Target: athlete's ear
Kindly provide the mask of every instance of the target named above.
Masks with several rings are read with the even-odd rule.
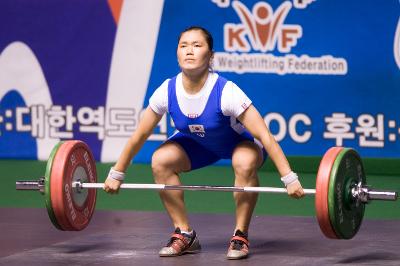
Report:
[[[213,72],[213,67],[214,55],[214,51],[211,51],[211,55],[209,61],[209,68],[210,72]]]

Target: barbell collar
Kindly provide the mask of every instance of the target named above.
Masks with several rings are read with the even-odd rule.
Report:
[[[377,200],[392,201],[396,201],[398,197],[398,193],[394,191],[390,191],[374,190],[369,190],[368,193],[368,199],[371,200]]]
[[[42,194],[44,194],[44,187],[45,179],[46,178],[42,177],[38,179],[40,180],[30,180],[16,181],[16,190],[40,190],[38,191]]]
[[[351,191],[352,191],[352,195],[356,201],[363,203],[368,203],[372,200],[392,201],[396,201],[398,197],[398,193],[394,191],[388,191],[372,189],[371,187],[363,185],[360,181],[359,183],[354,186]]]

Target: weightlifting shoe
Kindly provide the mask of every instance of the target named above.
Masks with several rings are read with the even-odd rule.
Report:
[[[159,251],[159,257],[170,257],[179,256],[188,253],[197,253],[201,251],[201,247],[195,231],[190,235],[181,232],[180,228],[176,228],[169,241],[168,244]]]
[[[227,254],[227,259],[233,260],[242,259],[247,257],[249,253],[249,243],[247,235],[240,231],[241,230],[236,230],[236,231],[230,242]]]

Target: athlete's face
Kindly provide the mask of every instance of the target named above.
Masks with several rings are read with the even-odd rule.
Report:
[[[201,73],[208,70],[212,54],[206,40],[205,36],[201,30],[190,30],[182,34],[178,44],[177,52],[177,56],[179,65],[184,72],[193,72],[193,71]]]

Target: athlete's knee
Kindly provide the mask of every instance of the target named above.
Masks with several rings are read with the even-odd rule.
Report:
[[[151,164],[153,175],[156,179],[157,178],[170,172],[173,172],[173,164],[171,161],[170,157],[169,152],[162,149],[158,149],[153,153],[152,157]]]
[[[257,172],[260,163],[260,159],[257,151],[247,148],[240,148],[235,150],[232,159],[232,166],[234,170],[235,176],[235,184],[243,186],[254,186],[258,185],[258,181]]]
[[[251,160],[242,159],[244,160],[240,160],[232,161],[232,164],[235,174],[236,177],[245,178],[250,178],[256,175],[257,171],[257,163]]]
[[[234,170],[236,174],[243,176],[250,176],[254,175],[257,171],[259,164],[260,159],[258,154],[254,152],[250,151],[247,151],[243,150],[243,151],[235,153],[232,159],[232,165]]]
[[[238,145],[233,152],[232,159],[232,165],[235,172],[241,175],[247,176],[251,176],[255,174],[260,165],[262,161],[262,155],[260,149],[253,143],[245,142]]]

